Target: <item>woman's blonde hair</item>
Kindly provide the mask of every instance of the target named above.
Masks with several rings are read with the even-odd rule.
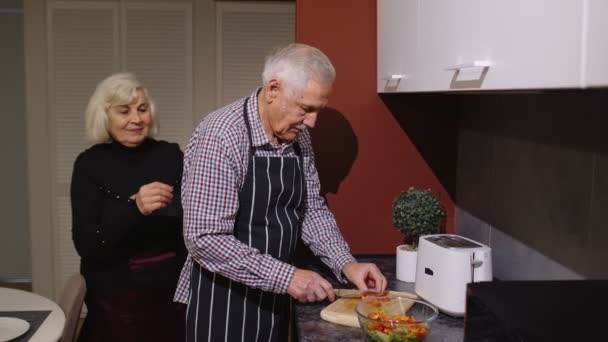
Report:
[[[151,119],[150,129],[148,136],[153,137],[157,134],[158,130],[157,120],[155,118],[155,104],[148,91],[136,77],[131,73],[124,72],[111,75],[99,83],[96,88],[89,101],[85,114],[85,128],[88,139],[95,143],[103,143],[111,141],[111,137],[108,130],[108,120],[107,111],[111,106],[120,105],[126,105],[132,103],[138,96],[137,92],[142,91],[149,104]]]

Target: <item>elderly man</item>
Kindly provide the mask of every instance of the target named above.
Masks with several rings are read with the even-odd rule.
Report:
[[[362,290],[383,291],[387,281],[374,264],[356,262],[341,234],[332,215],[319,193],[320,186],[308,129],[314,127],[317,116],[327,103],[335,76],[335,70],[328,58],[318,49],[303,44],[290,44],[267,57],[263,73],[263,87],[250,95],[208,115],[195,131],[185,151],[183,181],[184,235],[189,254],[179,282],[176,300],[188,304],[186,329],[187,341],[287,341],[288,322],[291,316],[291,297],[303,302],[311,302],[336,299],[331,284],[315,272],[296,268],[291,263],[297,239],[301,238],[322,261],[330,267],[341,282],[350,281]]]

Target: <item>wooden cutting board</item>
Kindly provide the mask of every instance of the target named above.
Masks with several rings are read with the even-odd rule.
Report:
[[[322,310],[320,314],[322,319],[332,323],[355,327],[360,327],[355,309],[355,305],[361,301],[361,298],[339,298]],[[389,297],[406,297],[416,299],[417,297],[414,293],[390,291],[387,295]]]

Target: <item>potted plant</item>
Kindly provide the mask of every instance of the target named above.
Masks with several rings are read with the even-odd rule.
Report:
[[[430,189],[420,189],[412,187],[400,193],[394,201],[392,207],[392,218],[393,224],[404,236],[404,244],[397,247],[397,278],[402,281],[411,282],[415,281],[416,266],[418,241],[420,236],[438,233],[445,213],[444,209],[441,204],[432,193]]]

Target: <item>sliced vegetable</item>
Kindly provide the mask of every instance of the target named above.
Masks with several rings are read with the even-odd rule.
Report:
[[[416,324],[416,319],[412,316],[400,314],[396,315],[388,315],[380,309],[376,311],[368,314],[368,318],[375,320],[368,323],[366,329],[367,336],[374,342],[418,342],[423,340],[426,336],[428,332],[428,326],[424,323],[420,323]],[[403,323],[413,323],[406,326],[400,325]]]

